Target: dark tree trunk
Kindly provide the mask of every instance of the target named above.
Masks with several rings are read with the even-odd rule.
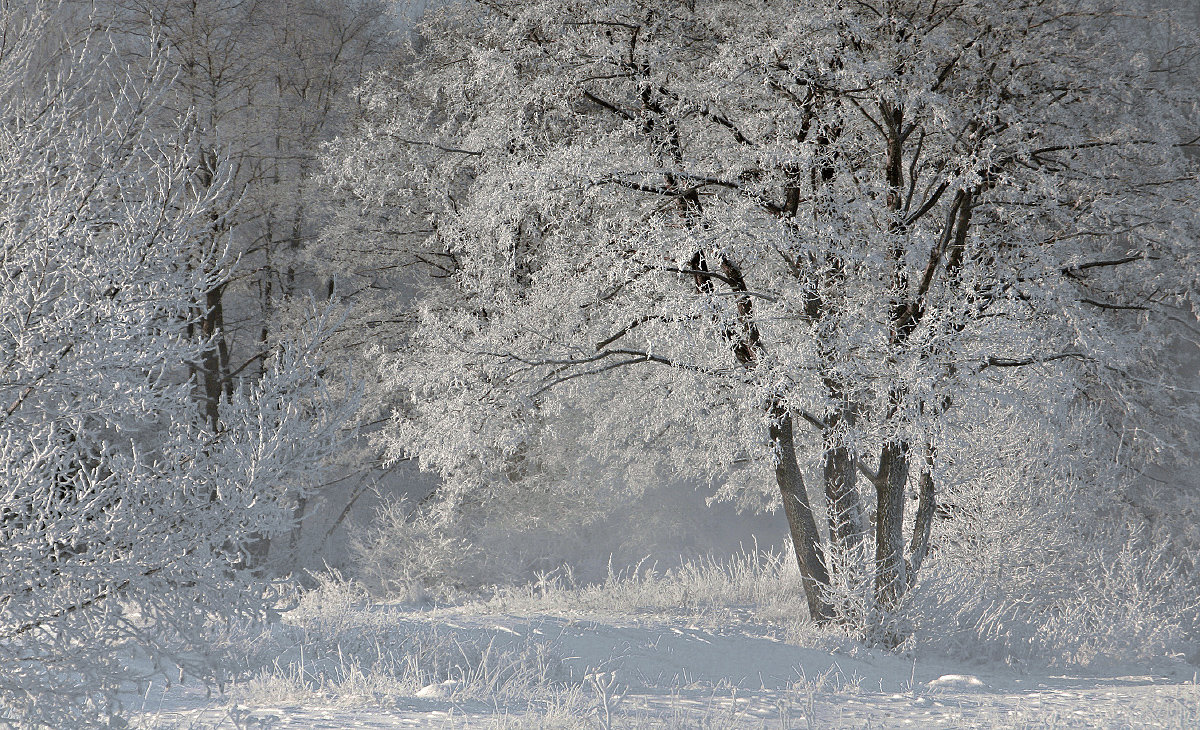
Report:
[[[779,456],[775,469],[777,483],[779,487],[807,600],[810,615],[817,624],[827,624],[833,617],[832,608],[823,594],[829,585],[829,576],[821,551],[821,538],[812,512],[802,474],[797,459],[791,415],[777,403],[772,405],[773,421],[769,433],[779,448]]]
[[[902,441],[890,441],[884,447],[881,456],[879,478],[876,484],[877,500],[875,525],[876,547],[876,569],[875,596],[877,604],[884,610],[894,609],[908,584],[903,529],[906,485],[909,472],[908,455],[908,445]]]
[[[868,580],[871,574],[867,554],[868,538],[865,519],[857,486],[856,460],[845,446],[832,446],[827,445],[824,457],[824,480],[829,532],[828,568],[833,582],[841,589],[853,590]],[[842,614],[837,618],[853,629],[862,626],[864,617],[860,612],[856,600],[842,606]]]
[[[199,320],[200,334],[205,343],[201,364],[200,383],[202,390],[201,414],[209,429],[215,433],[219,428],[219,405],[222,391],[232,394],[232,381],[228,378],[229,366],[229,356],[228,345],[224,338],[223,303],[224,284],[219,284],[206,291]],[[214,184],[219,163],[216,150],[200,149],[195,175],[199,186],[207,191]],[[211,221],[211,231],[214,238],[220,235],[223,225],[217,210],[212,210],[209,214]],[[193,334],[189,326],[189,335]]]
[[[299,556],[302,545],[303,528],[308,506],[308,499],[300,495],[293,512],[293,525],[288,536],[288,557],[294,567],[300,567],[301,560]]]
[[[223,317],[222,293],[219,285],[206,292],[205,311],[200,321],[201,335],[206,341],[202,362],[203,373],[201,375],[203,391],[202,414],[206,423],[211,431],[216,432],[219,428],[219,405],[225,379],[223,362],[227,362],[227,351],[220,328]]]
[[[818,624],[828,623],[833,617],[833,611],[825,596],[829,583],[829,574],[823,558],[820,535],[810,504],[796,452],[792,417],[787,408],[777,400],[772,400],[767,407],[771,418],[770,437],[779,449],[779,457],[775,467],[775,473],[790,531],[811,617]],[[722,256],[720,262],[722,276],[736,296],[738,327],[726,329],[723,334],[739,363],[749,371],[756,367],[763,349],[760,332],[754,319],[752,298],[748,295],[742,272],[734,262]],[[698,293],[712,293],[713,287],[705,254],[702,249],[695,253],[690,262]]]
[[[866,537],[865,520],[858,491],[856,462],[853,455],[847,447],[839,445],[827,436],[825,449],[823,477],[828,509],[830,543],[835,553],[852,559]],[[852,415],[847,408],[840,414],[836,414],[829,419],[830,428],[835,428],[842,421],[852,421]],[[842,388],[830,384],[831,392],[840,393]]]
[[[929,549],[933,517],[936,509],[936,498],[933,478],[934,452],[931,446],[927,448],[925,464],[919,478],[919,500],[912,537],[909,549],[910,557],[908,576],[908,582],[911,587]]]

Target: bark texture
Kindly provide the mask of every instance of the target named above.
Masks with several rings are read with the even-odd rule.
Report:
[[[929,549],[933,517],[936,509],[936,498],[932,473],[933,458],[931,454],[927,458],[926,468],[922,470],[919,480],[919,500],[910,547],[910,561],[908,575],[909,586],[911,587]]]
[[[828,512],[830,546],[839,554],[851,557],[850,553],[859,549],[866,536],[865,520],[858,492],[856,462],[848,448],[838,445],[826,445],[824,457],[823,478]]]
[[[819,624],[828,623],[833,617],[832,608],[823,594],[829,585],[829,575],[821,551],[821,538],[813,514],[796,454],[792,416],[778,404],[773,404],[772,414],[777,419],[771,427],[770,435],[780,449],[775,471],[806,595],[810,616]]]
[[[884,610],[894,609],[908,583],[906,562],[904,558],[904,536],[903,529],[905,505],[905,491],[909,470],[907,444],[902,441],[891,441],[884,446],[881,457],[879,478],[876,483],[877,501],[875,526],[876,548],[876,572],[875,595],[877,604]]]

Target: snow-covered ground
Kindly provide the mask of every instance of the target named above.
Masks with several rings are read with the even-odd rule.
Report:
[[[243,678],[217,693],[193,683],[151,685],[127,701],[136,709],[135,726],[149,728],[460,728],[885,728],[1200,727],[1200,691],[1194,666],[1181,661],[1086,672],[974,663],[969,660],[889,654],[787,619],[795,594],[741,605],[728,601],[768,588],[752,570],[714,589],[710,572],[680,583],[627,581],[580,590],[530,590],[437,608],[375,602],[349,585],[330,584],[312,593],[268,632],[230,636],[244,668]]]
[[[991,667],[916,662],[870,653],[857,657],[789,645],[746,624],[717,629],[670,621],[581,621],[559,617],[465,616],[439,622],[441,629],[466,634],[468,642],[484,636],[515,642],[548,640],[563,656],[563,666],[583,690],[523,707],[455,697],[459,681],[450,680],[420,688],[410,696],[390,695],[322,698],[320,692],[274,697],[262,690],[230,693],[243,701],[210,698],[202,688],[178,688],[164,695],[152,689],[147,693],[142,720],[151,727],[348,728],[467,727],[574,727],[710,727],[817,727],[821,728],[902,727],[1200,727],[1200,690],[1191,677],[1180,674],[1094,676],[1027,674]]]

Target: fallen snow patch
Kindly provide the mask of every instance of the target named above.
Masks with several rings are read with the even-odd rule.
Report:
[[[952,689],[956,690],[973,689],[983,689],[986,685],[977,677],[973,675],[951,674],[947,674],[930,681],[927,686],[932,689]]]

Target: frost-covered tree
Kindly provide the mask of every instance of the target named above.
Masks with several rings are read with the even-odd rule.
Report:
[[[198,298],[196,330],[211,342],[204,358],[196,363],[199,403],[210,422],[220,421],[219,403],[224,391],[235,378],[261,375],[265,357],[292,328],[304,325],[309,297],[326,298],[332,283],[302,257],[321,225],[323,206],[308,193],[319,145],[344,127],[350,90],[389,48],[390,14],[383,0],[114,0],[92,11],[112,26],[125,54],[159,53],[173,78],[162,104],[160,123],[169,126],[186,117],[195,150],[193,172],[199,194],[214,182],[212,163],[220,158],[230,174],[212,231],[222,237],[240,265]],[[286,572],[300,562],[300,526],[273,561],[275,569]],[[306,498],[296,505],[300,515],[314,508]],[[267,544],[262,542],[257,560],[264,561]],[[338,510],[344,498],[329,494]]]
[[[607,3],[494,1],[450,3],[423,16],[406,66],[365,86],[362,128],[335,146],[330,170],[342,193],[378,222],[361,258],[396,267],[424,263],[450,282],[425,289],[408,348],[387,361],[385,376],[401,400],[387,442],[393,456],[413,455],[445,477],[449,501],[485,501],[489,492],[529,477],[559,413],[590,418],[594,436],[579,447],[598,455],[643,453],[722,483],[726,497],[773,489],[783,502],[813,617],[830,619],[830,567],[839,581],[868,576],[871,611],[895,609],[929,551],[938,494],[953,492],[948,479],[987,479],[991,473],[970,468],[994,456],[1027,469],[1046,456],[1045,475],[1085,474],[1087,458],[1110,452],[1059,442],[981,457],[1014,414],[1064,426],[1082,414],[1096,419],[1096,437],[1125,428],[1123,459],[1136,460],[1163,443],[1152,417],[1164,374],[1164,346],[1195,316],[1197,188],[1177,105],[1158,76],[1134,7],[1089,0],[922,2],[748,2],[733,0]],[[820,472],[822,499],[813,502],[802,476]]]
[[[261,616],[273,603],[269,591],[246,574],[242,549],[249,537],[287,528],[295,500],[320,478],[323,460],[335,449],[345,408],[325,396],[313,350],[327,326],[315,323],[269,353],[261,380],[229,386],[217,428],[197,408],[190,376],[212,341],[196,335],[197,303],[232,263],[220,239],[212,235],[214,199],[229,173],[215,165],[215,184],[197,193],[194,174],[195,146],[182,130],[167,134],[154,128],[170,77],[158,57],[131,61],[113,53],[111,38],[93,29],[78,36],[61,35],[63,5],[31,3],[0,13],[0,349],[0,660],[0,722],[59,729],[106,722],[117,711],[116,692],[152,672],[136,658],[172,659],[191,672],[206,673],[200,641],[219,619]]]

